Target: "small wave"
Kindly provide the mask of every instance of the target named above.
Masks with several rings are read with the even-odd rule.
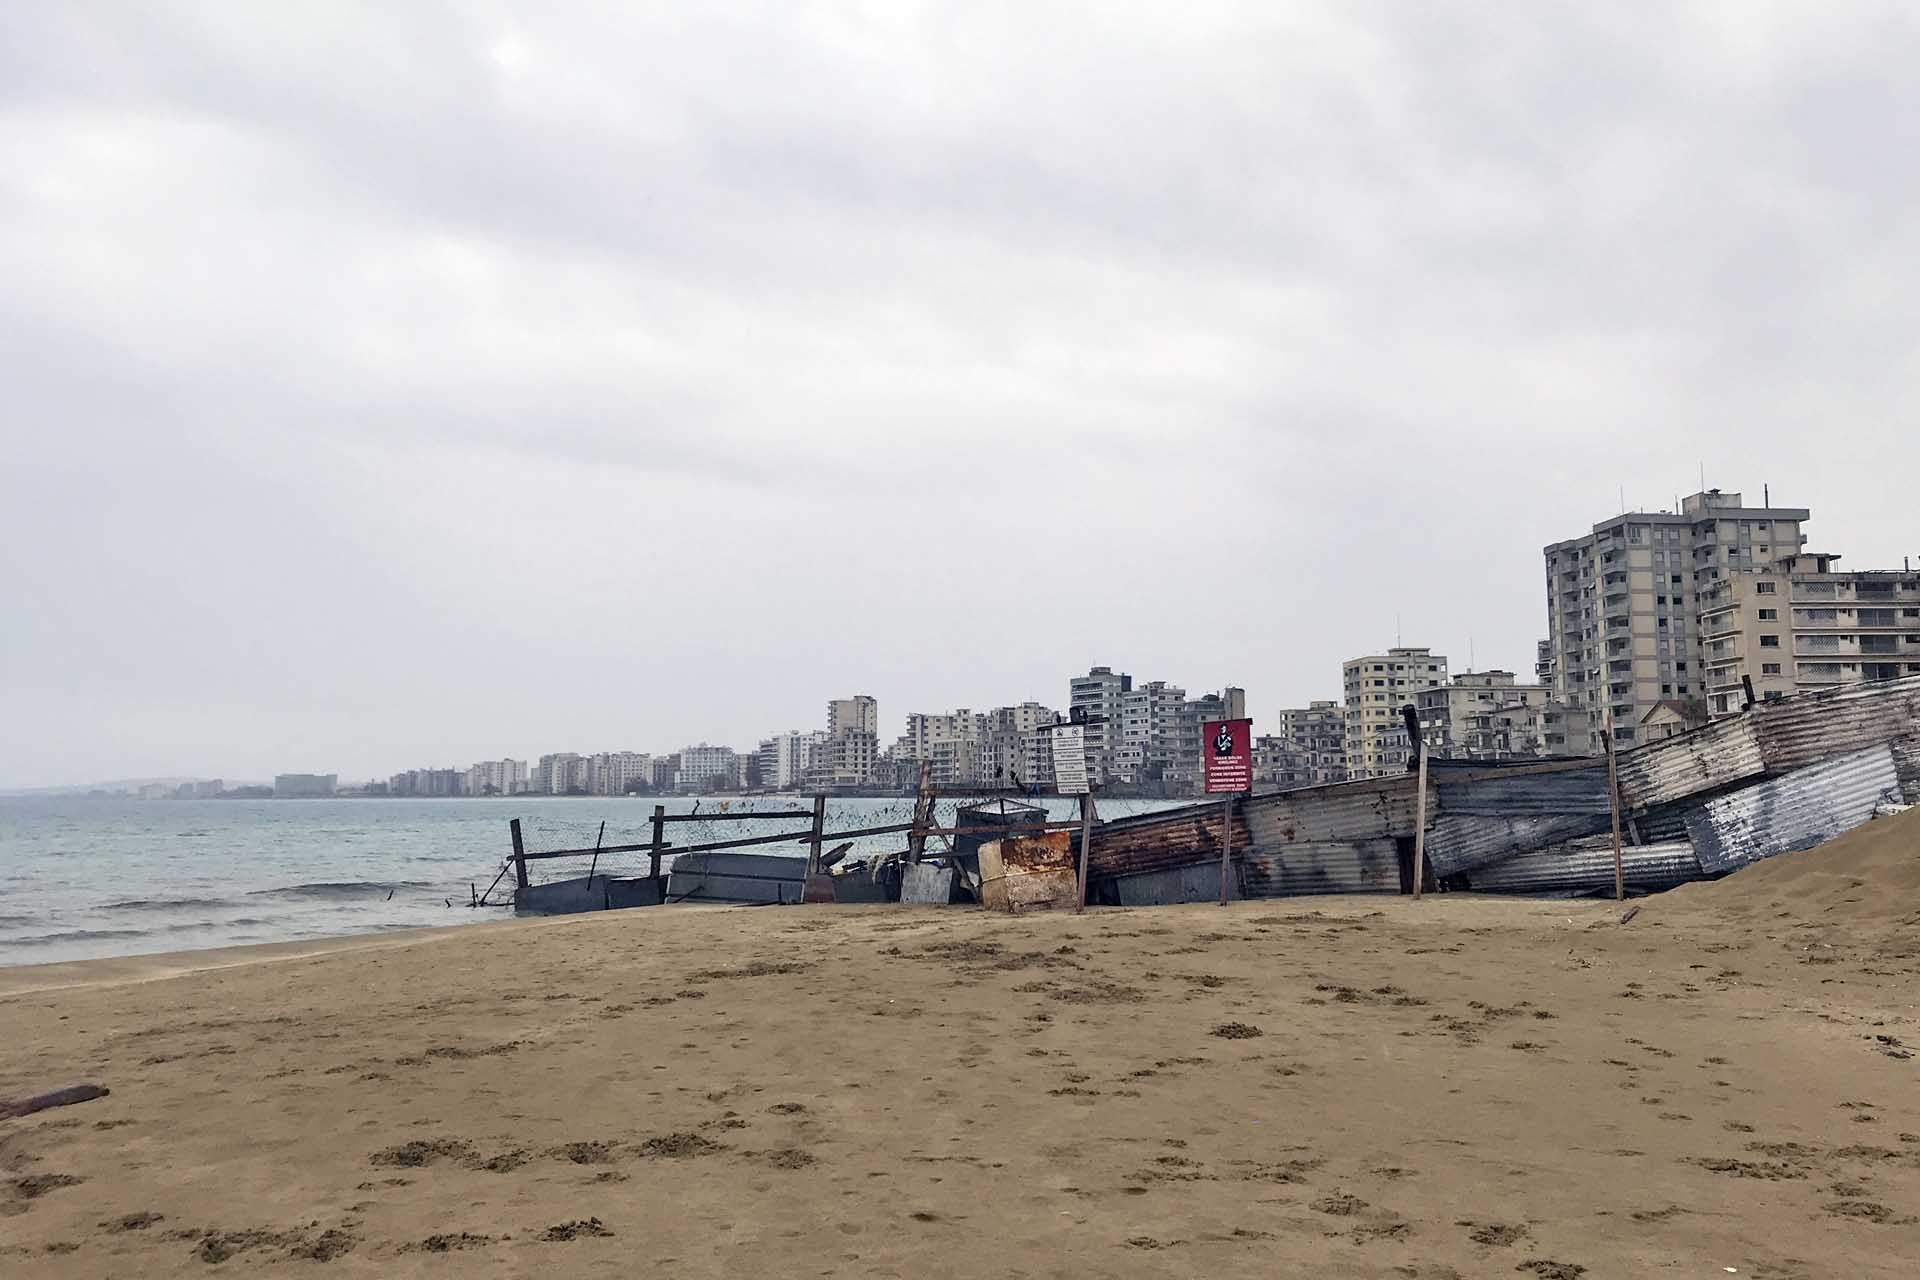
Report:
[[[151,931],[131,929],[127,930],[77,930],[17,938],[7,940],[7,946],[31,946],[145,936]]]
[[[171,911],[198,908],[221,907],[232,905],[231,901],[226,899],[190,898],[174,899],[134,899],[107,903],[100,909],[112,911]]]
[[[318,882],[251,891],[250,896],[271,896],[301,898],[340,899],[385,898],[391,893],[404,889],[431,888],[430,882],[407,881],[388,883],[357,882]]]

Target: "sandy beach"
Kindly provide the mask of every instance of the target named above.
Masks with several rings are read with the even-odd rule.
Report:
[[[1920,1248],[1920,825],[1912,813],[1732,877],[1649,900],[1624,924],[1619,905],[1453,897],[1310,899],[1008,919],[966,909],[830,908],[638,911],[298,946],[0,971],[0,1098],[95,1081],[111,1097],[0,1123],[0,1274],[37,1277],[194,1276],[231,1272],[333,1276],[1156,1276],[1475,1277],[1748,1276],[1770,1280],[1911,1275]]]

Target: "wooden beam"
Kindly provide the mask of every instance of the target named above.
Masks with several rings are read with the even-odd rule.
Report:
[[[1624,879],[1621,840],[1621,811],[1618,787],[1612,713],[1610,705],[1605,712],[1605,730],[1613,856],[1615,873],[1616,901],[1624,899]]]
[[[666,846],[664,835],[665,809],[663,804],[656,804],[653,809],[652,822],[652,840],[649,848],[650,858],[650,878],[656,881],[660,880],[662,868],[662,853]],[[661,900],[665,901],[664,887],[661,892]]]
[[[510,821],[510,830],[516,876],[516,883],[519,890],[529,889],[529,884],[520,818],[515,818]]]

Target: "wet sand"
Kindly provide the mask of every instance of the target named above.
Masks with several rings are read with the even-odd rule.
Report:
[[[339,946],[7,971],[0,977],[0,1097],[97,1081],[111,1097],[0,1124],[0,1274],[57,1277],[283,1274],[307,1276],[1155,1276],[1476,1277],[1741,1276],[1761,1278],[1911,1276],[1920,1247],[1920,900],[1875,890],[1914,867],[1920,826],[1884,824],[1896,839],[1878,871],[1761,869],[1645,902],[1628,924],[1616,905],[1461,898],[1296,900],[1011,919],[963,909],[833,908],[649,911],[342,941]]]

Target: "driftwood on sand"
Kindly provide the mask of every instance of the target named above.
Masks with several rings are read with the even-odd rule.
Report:
[[[0,1099],[0,1119],[26,1116],[42,1110],[90,1101],[111,1094],[108,1088],[92,1084],[82,1084],[27,1098],[16,1100]]]

